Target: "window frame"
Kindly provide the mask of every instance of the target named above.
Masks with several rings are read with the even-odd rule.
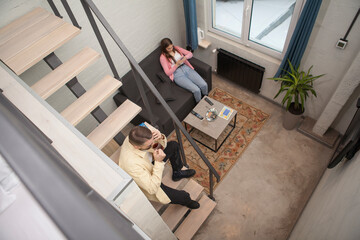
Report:
[[[240,38],[236,36],[221,30],[217,29],[213,27],[214,17],[216,13],[214,10],[216,6],[216,0],[207,1],[208,7],[208,31],[224,37],[235,42],[260,52],[281,60],[284,56],[295,28],[297,22],[300,16],[301,11],[304,5],[306,0],[296,0],[294,11],[291,20],[282,52],[279,52],[275,50],[255,42],[249,40],[250,28],[251,17],[253,0],[244,0],[243,14],[241,34]]]

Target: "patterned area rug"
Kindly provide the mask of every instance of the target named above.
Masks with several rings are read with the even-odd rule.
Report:
[[[221,180],[223,179],[245,150],[268,119],[269,119],[270,115],[245,103],[223,90],[215,87],[209,94],[210,97],[238,111],[236,126],[232,133],[216,153],[207,148],[202,145],[197,143],[200,148],[219,174]],[[187,140],[183,135],[182,137],[186,159],[190,167],[196,170],[196,174],[193,178],[209,192],[209,171],[206,165]],[[209,144],[215,142],[210,137],[196,130],[191,132],[191,136]],[[220,137],[218,141],[220,144],[232,127],[228,126]],[[175,132],[167,139],[172,140],[177,140]],[[214,189],[218,184],[214,177]]]

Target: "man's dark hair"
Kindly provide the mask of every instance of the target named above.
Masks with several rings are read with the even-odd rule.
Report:
[[[140,126],[134,126],[136,127],[132,128],[129,134],[129,141],[132,145],[141,146],[148,140],[152,138],[152,133],[148,128]]]

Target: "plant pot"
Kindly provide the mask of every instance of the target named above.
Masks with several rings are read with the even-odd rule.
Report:
[[[301,110],[301,105],[299,109],[295,109],[294,104],[295,106],[295,103],[291,103],[289,108],[286,112],[284,116],[283,123],[283,127],[288,130],[291,130],[298,126],[299,123],[301,119],[301,117],[304,111]]]

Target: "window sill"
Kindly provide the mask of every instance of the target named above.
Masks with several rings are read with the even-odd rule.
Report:
[[[246,46],[240,43],[234,41],[215,33],[208,31],[206,35],[207,40],[215,43],[220,41],[221,42],[230,45],[230,46],[238,49],[245,52],[246,54],[244,55],[252,55],[277,65],[280,66],[281,62],[281,60],[277,58],[261,52],[254,49]],[[226,50],[231,52],[231,49],[224,49]]]
[[[210,42],[206,40],[201,40],[198,45],[200,47],[206,49],[211,45],[211,42]]]

